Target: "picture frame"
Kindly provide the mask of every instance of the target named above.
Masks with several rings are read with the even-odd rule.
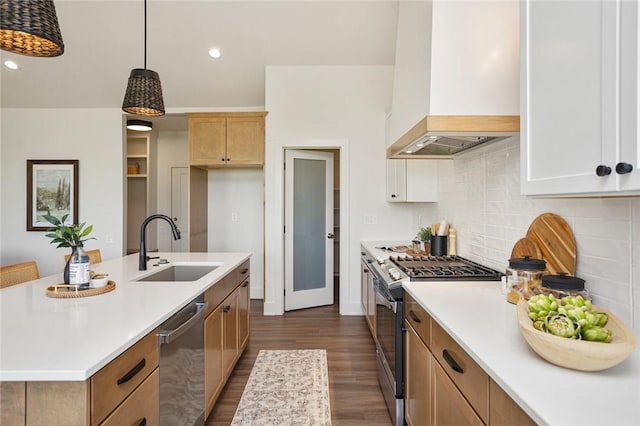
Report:
[[[55,216],[61,219],[65,214],[69,215],[65,223],[70,224],[78,223],[78,196],[79,178],[78,174],[79,160],[27,160],[27,231],[48,231],[53,225],[43,219],[42,215],[50,211],[51,215]]]

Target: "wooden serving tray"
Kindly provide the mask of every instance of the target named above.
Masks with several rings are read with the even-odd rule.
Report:
[[[83,289],[79,289],[75,286],[64,284],[59,284],[47,287],[46,296],[54,298],[76,298],[93,296],[106,293],[114,290],[116,286],[115,281],[109,281],[104,287],[94,288],[90,287]]]

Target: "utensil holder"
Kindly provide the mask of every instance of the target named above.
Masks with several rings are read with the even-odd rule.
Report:
[[[444,256],[448,254],[448,236],[432,236],[431,241],[430,254],[433,256]]]

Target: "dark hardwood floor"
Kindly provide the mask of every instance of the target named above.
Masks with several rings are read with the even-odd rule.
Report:
[[[388,426],[392,423],[377,381],[376,370],[375,347],[363,316],[340,316],[338,304],[289,312],[282,316],[264,316],[262,300],[251,300],[250,341],[206,422],[206,426],[227,425],[231,422],[259,350],[264,349],[326,349],[327,355],[332,417],[332,425],[373,425]]]

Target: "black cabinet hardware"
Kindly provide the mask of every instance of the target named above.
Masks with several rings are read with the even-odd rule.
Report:
[[[465,373],[464,372],[462,368],[454,359],[445,348],[442,353],[442,355],[445,360],[450,367],[455,371],[461,374]]]
[[[123,376],[117,380],[117,385],[121,385],[129,381],[144,368],[146,364],[146,360],[144,357],[141,361],[128,372]]]

